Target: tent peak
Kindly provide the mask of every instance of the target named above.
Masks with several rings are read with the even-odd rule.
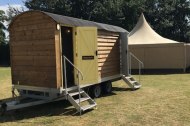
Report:
[[[145,28],[152,32],[155,32],[150,26],[146,20],[144,15],[142,12],[141,14],[136,25],[133,29],[129,34],[129,37],[133,35],[133,34],[137,32],[137,30],[142,29],[140,28]]]
[[[144,16],[144,15],[143,11],[140,16],[140,18],[143,18],[143,20],[146,20]]]
[[[178,42],[171,40],[168,39],[161,36],[152,29],[146,20],[143,13],[141,13],[141,16],[140,16],[138,21],[136,25],[133,29],[128,35],[129,39],[129,44],[150,44],[167,43],[178,43]]]

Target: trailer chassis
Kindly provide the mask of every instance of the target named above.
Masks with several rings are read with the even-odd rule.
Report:
[[[53,90],[49,88],[39,88],[28,86],[17,85],[13,85],[12,90],[12,98],[4,99],[5,100],[0,100],[0,115],[2,115],[7,111],[15,110],[28,107],[39,105],[56,101],[64,100],[68,98],[67,97],[66,93],[64,89],[53,89]],[[19,94],[20,95],[16,95],[15,90],[17,90]]]

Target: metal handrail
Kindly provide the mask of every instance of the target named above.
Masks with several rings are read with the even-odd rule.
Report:
[[[144,63],[140,60],[131,52],[130,51],[130,55],[132,55],[136,60],[142,64],[143,67],[144,65]]]
[[[140,77],[141,75],[141,70],[144,66],[144,63],[139,59],[131,52],[127,53],[129,54],[129,73],[131,76],[131,68],[132,70],[131,65],[131,56],[136,60],[138,61],[139,65],[139,84],[141,79]]]
[[[83,80],[83,73],[70,61],[67,57],[63,55],[64,63],[64,74],[65,80],[64,78],[65,82],[65,86],[66,94],[68,94],[67,89],[67,82],[66,69],[66,61],[71,64],[69,65],[72,65],[74,69],[75,68],[76,71],[77,69],[78,81],[78,85],[79,99],[79,106],[81,102],[81,96],[80,91],[81,93],[80,89],[79,78],[79,73],[81,76],[81,80]],[[81,114],[81,107],[80,110],[79,109],[80,112],[80,116]]]

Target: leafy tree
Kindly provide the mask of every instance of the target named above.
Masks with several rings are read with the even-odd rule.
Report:
[[[121,24],[121,21],[119,21],[124,19],[122,12],[122,11],[120,8],[121,5],[123,0],[96,0],[98,1],[90,0],[49,0],[47,3],[46,0],[27,0],[25,3],[26,7],[30,9],[39,10],[44,11],[51,12],[68,16],[70,16],[83,19],[90,20],[107,23],[114,24]]]
[[[155,25],[158,32],[164,36],[175,40],[184,42],[187,41],[190,37],[188,34],[189,30],[190,32],[190,25],[189,27],[190,20],[189,22],[190,16],[190,1],[184,0],[166,0],[168,1],[163,0],[159,0],[157,11],[158,12],[157,17],[158,17],[157,21],[158,23],[159,24]]]
[[[130,31],[136,24],[139,17],[142,12],[144,13],[146,18],[155,31],[161,35],[165,37],[179,41],[186,41],[190,40],[190,0],[132,0],[95,0],[97,1],[91,0],[34,0],[26,0],[25,4],[27,8],[31,9],[38,10],[46,11],[63,15],[75,17],[94,21],[106,23],[115,25],[120,26]]]
[[[70,0],[47,0],[49,1],[45,0],[26,0],[25,3],[25,5],[28,9],[33,10],[39,10],[49,12],[60,14],[69,15],[67,16],[71,15],[71,13]]]
[[[190,38],[190,1],[184,0],[134,0],[125,0],[124,4],[123,5],[123,12],[126,18],[126,22],[125,27],[126,28],[130,30],[134,27],[138,19],[138,18],[142,12],[144,13],[146,18],[155,31],[159,33],[161,35],[167,38],[173,39],[178,41],[187,42]]]
[[[123,0],[98,0],[100,1],[96,2],[94,8],[92,12],[91,20],[104,23],[115,25],[123,27],[124,26],[123,24],[123,20],[124,22],[125,18],[122,11],[121,7],[123,3]]]
[[[141,13],[144,12],[145,8],[145,0],[125,0],[123,3],[122,10],[125,17],[125,20],[124,25],[127,30],[131,31],[136,24]]]
[[[1,10],[0,11],[0,64],[6,65],[10,64],[9,53],[9,46],[6,40],[5,32],[6,28],[4,25],[5,24],[3,24],[7,17],[5,16],[5,12]]]
[[[96,2],[93,0],[70,0],[69,4],[70,6],[70,10],[71,16],[79,18],[87,19],[89,20],[91,19],[93,8],[94,10],[95,4]]]
[[[6,40],[5,32],[6,28],[3,23],[4,22],[6,18],[5,13],[3,10],[0,10],[0,44],[5,44],[6,42],[5,38]]]
[[[11,20],[16,16],[25,11],[24,8],[25,7],[16,8],[9,5],[7,12],[7,19],[6,20],[10,23]]]

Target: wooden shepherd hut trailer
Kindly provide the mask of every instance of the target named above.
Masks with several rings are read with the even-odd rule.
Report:
[[[43,99],[42,104],[44,100],[53,101],[62,98],[68,99],[75,108],[80,112],[95,107],[96,105],[95,101],[86,93],[84,89],[89,88],[89,92],[95,97],[99,97],[102,91],[111,92],[111,81],[122,78],[131,88],[140,88],[141,85],[128,74],[127,45],[127,35],[128,33],[125,29],[115,26],[84,20],[74,18],[40,11],[27,11],[14,18],[9,27],[10,35],[10,44],[12,76],[13,92],[17,89],[21,96],[32,98]],[[84,101],[88,101],[89,104],[83,106],[79,104]],[[73,97],[77,95],[80,97]],[[40,103],[36,102],[35,105]]]

